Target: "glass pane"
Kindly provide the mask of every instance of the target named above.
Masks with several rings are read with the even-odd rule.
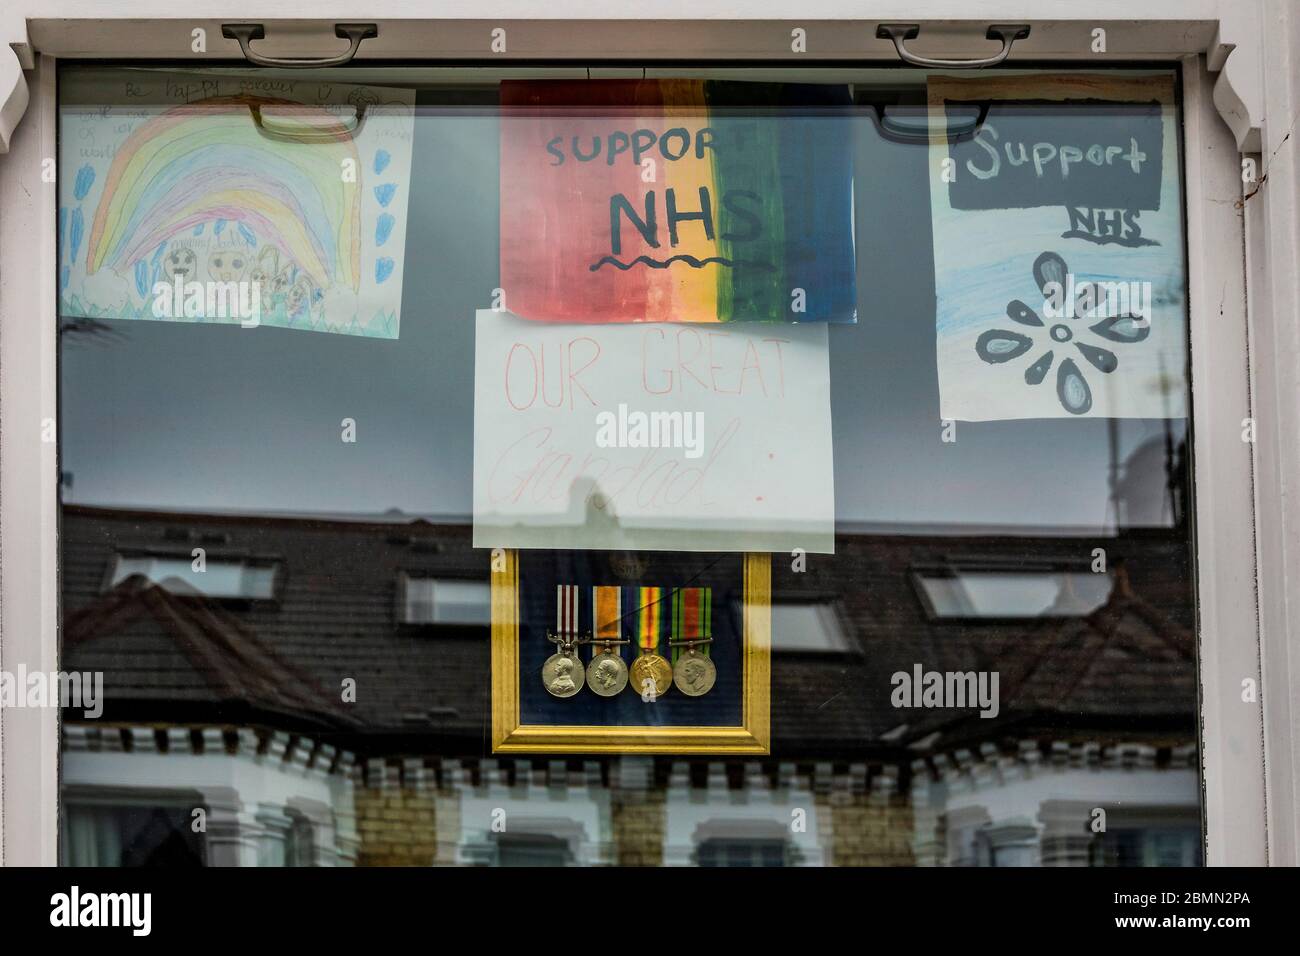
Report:
[[[63,689],[63,861],[99,865],[1200,865],[1201,839],[1187,337],[1176,75],[1168,71],[1000,71],[975,78],[888,70],[658,69],[630,82],[517,65],[507,70],[367,67],[339,73],[65,67],[60,76],[61,667],[92,677]],[[655,746],[603,754],[576,745],[534,755],[494,751],[493,694],[511,693],[525,727],[646,728]],[[747,734],[757,620],[770,629],[770,752],[744,756],[675,746],[695,726]],[[187,825],[198,809],[241,838],[211,844]],[[502,689],[493,641],[514,653],[518,680]],[[594,643],[565,650],[570,627]]]

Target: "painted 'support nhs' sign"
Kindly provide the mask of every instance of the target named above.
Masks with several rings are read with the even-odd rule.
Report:
[[[501,87],[501,284],[509,311],[528,320],[581,323],[775,321],[855,322],[856,308],[850,94],[846,86],[737,83],[689,80],[505,81]]]
[[[932,236],[936,269],[936,347],[941,419],[978,421],[1048,418],[1183,418],[1187,410],[1187,324],[1176,106],[1171,75],[1072,74],[1046,77],[931,77],[927,84],[933,135],[930,148],[932,169],[950,173],[931,177]],[[977,113],[986,106],[973,135],[948,137],[956,118]]]

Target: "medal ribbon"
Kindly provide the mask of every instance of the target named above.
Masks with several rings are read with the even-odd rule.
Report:
[[[638,646],[643,650],[654,652],[658,649],[661,615],[662,588],[657,587],[639,587],[639,605],[637,613],[637,624]]]
[[[593,610],[595,629],[594,640],[598,641],[602,639],[619,640],[621,636],[621,586],[594,586],[592,590],[593,594]],[[593,657],[604,652],[603,648],[598,645],[593,647]],[[610,653],[621,654],[619,648],[611,646]]]
[[[577,635],[579,616],[578,612],[579,590],[578,585],[557,585],[557,608],[556,631],[557,635]]]
[[[711,588],[679,588],[673,594],[672,631],[673,640],[679,641],[706,638],[711,638]],[[696,652],[705,656],[709,655],[711,645],[706,643],[695,646]],[[686,648],[680,647],[673,648],[673,663]]]

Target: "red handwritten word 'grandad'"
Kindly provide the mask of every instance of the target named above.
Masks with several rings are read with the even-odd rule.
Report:
[[[610,456],[594,452],[584,454],[560,447],[554,439],[554,429],[544,426],[530,430],[508,446],[492,465],[487,482],[488,499],[494,505],[528,503],[543,505],[567,502],[571,508],[575,505],[618,514],[621,508],[632,503],[640,513],[675,509],[688,500],[704,508],[715,504],[707,489],[707,479],[743,425],[738,417],[727,421],[701,464],[688,466],[678,455],[667,449],[649,449],[635,463],[616,465]]]

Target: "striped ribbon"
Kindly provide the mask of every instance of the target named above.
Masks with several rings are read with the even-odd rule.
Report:
[[[592,590],[593,594],[593,608],[595,628],[595,639],[619,640],[621,636],[621,586],[594,586]]]
[[[578,634],[579,610],[578,606],[579,598],[579,587],[575,585],[557,585],[557,610],[556,629],[557,635],[574,635]]]
[[[672,638],[677,641],[705,638],[711,638],[711,588],[679,588],[673,593],[672,618]],[[711,644],[705,643],[696,646],[696,652],[708,657]],[[675,647],[672,652],[674,663],[685,648]]]
[[[642,650],[658,651],[661,614],[662,588],[656,587],[639,587],[639,604],[637,614],[637,629],[638,645]]]

